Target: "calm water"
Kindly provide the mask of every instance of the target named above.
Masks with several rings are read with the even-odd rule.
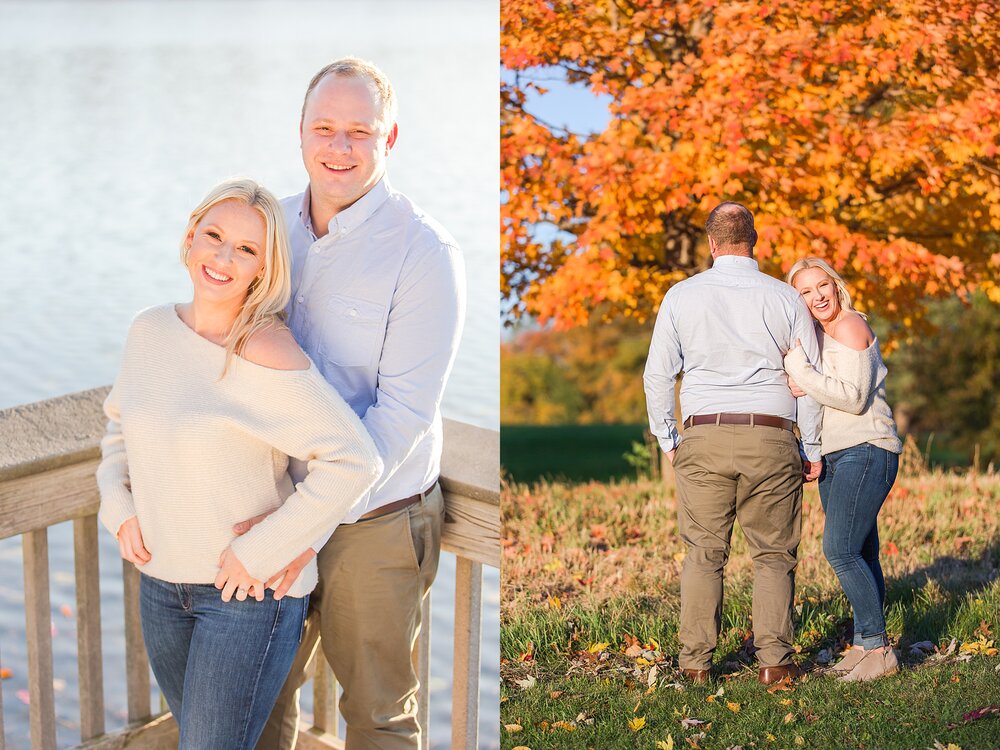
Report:
[[[377,61],[392,78],[400,99],[400,138],[388,162],[392,183],[451,230],[466,255],[469,302],[464,338],[443,404],[446,416],[494,429],[499,423],[498,286],[498,147],[497,110],[498,10],[496,2],[177,2],[0,2],[0,286],[0,409],[112,382],[128,322],[137,310],[161,302],[188,299],[190,288],[176,252],[187,214],[214,182],[237,173],[257,178],[280,196],[300,191],[307,181],[298,150],[297,127],[303,89],[313,73],[331,59],[351,53]],[[2,683],[7,748],[27,748],[26,665],[19,539],[0,541],[0,663],[14,674]],[[60,748],[78,743],[72,544],[68,524],[50,530],[54,646]],[[113,539],[102,533],[101,563],[106,697],[109,729],[123,725],[125,703],[119,562]],[[434,593],[432,679],[432,746],[447,747],[449,738],[451,626],[454,560],[446,554]],[[482,747],[498,746],[498,571],[486,569],[481,724]]]

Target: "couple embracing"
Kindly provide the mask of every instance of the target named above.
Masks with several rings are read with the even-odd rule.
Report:
[[[442,446],[441,399],[457,348],[464,316],[465,286],[461,255],[449,234],[387,183],[385,161],[397,138],[395,93],[385,74],[366,61],[345,57],[318,71],[306,89],[300,122],[301,152],[310,183],[304,192],[281,201],[251,180],[229,180],[215,187],[190,215],[180,255],[194,288],[191,302],[155,306],[136,315],[129,332],[118,377],[104,405],[108,423],[98,475],[101,521],[118,540],[122,557],[139,568],[141,625],[153,672],[180,729],[181,750],[282,750],[295,746],[298,719],[298,691],[319,641],[343,688],[341,703],[350,750],[419,747],[413,650],[420,627],[421,603],[436,574],[445,504],[437,483]]]
[[[657,315],[644,377],[650,427],[675,469],[679,531],[688,551],[682,566],[679,667],[684,675],[696,683],[707,682],[720,629],[724,572],[735,519],[739,519],[754,566],[752,621],[761,684],[799,677],[803,671],[792,661],[794,576],[801,533],[802,482],[817,480],[825,517],[823,549],[854,610],[854,639],[843,659],[830,670],[842,681],[868,680],[898,671],[898,659],[888,643],[884,614],[885,587],[879,557],[877,515],[896,478],[901,447],[885,394],[886,371],[876,340],[863,315],[854,310],[843,278],[821,258],[804,258],[791,267],[784,283],[760,272],[752,254],[757,237],[751,212],[739,203],[724,202],[711,211],[706,226],[714,267],[670,288]],[[674,383],[683,370],[680,397],[685,429],[681,437],[674,412]]]

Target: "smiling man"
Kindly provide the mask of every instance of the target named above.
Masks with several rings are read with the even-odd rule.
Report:
[[[344,522],[285,569],[274,597],[281,597],[310,558],[318,552],[319,585],[313,594],[300,652],[258,747],[262,750],[293,747],[298,725],[298,687],[307,679],[306,668],[319,640],[343,690],[340,708],[348,727],[346,745],[349,750],[418,748],[420,731],[416,716],[417,677],[411,657],[420,626],[421,604],[437,572],[444,507],[438,480],[442,443],[441,398],[458,346],[465,309],[465,283],[462,258],[451,235],[387,182],[386,160],[397,139],[395,92],[385,74],[366,61],[345,57],[314,75],[305,95],[300,126],[302,158],[310,180],[306,191],[283,201],[291,240],[293,296],[288,309],[290,329],[319,369],[358,414],[379,450],[385,469],[381,479]],[[296,483],[304,479],[308,466],[296,463],[289,468]],[[237,525],[236,533],[245,533],[260,517]]]

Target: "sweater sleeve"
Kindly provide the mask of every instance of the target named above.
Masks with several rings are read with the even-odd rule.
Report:
[[[336,391],[313,370],[302,376],[296,373],[294,386],[283,389],[270,408],[255,400],[250,430],[279,450],[307,463],[308,475],[278,509],[244,535],[233,540],[230,547],[253,578],[265,580],[282,569],[321,536],[335,528],[365,495],[382,474],[383,465],[373,442],[357,416]]]
[[[791,349],[784,358],[784,365],[786,370],[803,390],[823,405],[858,416],[865,411],[873,388],[876,368],[872,353],[874,344],[864,351],[857,352],[857,357],[852,360],[853,365],[850,379],[840,379],[831,375],[818,372],[808,361],[802,348],[798,347]]]
[[[106,398],[103,408],[108,420],[105,434],[101,442],[102,459],[97,469],[96,476],[101,498],[99,513],[99,519],[112,535],[116,536],[123,522],[136,514],[131,489],[126,448],[121,423],[117,381]]]

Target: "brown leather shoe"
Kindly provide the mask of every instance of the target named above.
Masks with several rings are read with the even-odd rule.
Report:
[[[768,685],[784,679],[796,679],[804,676],[804,671],[798,666],[793,664],[759,668],[758,680],[762,684]]]
[[[709,680],[709,670],[705,669],[693,669],[684,668],[680,669],[681,675],[695,684],[706,684]]]

